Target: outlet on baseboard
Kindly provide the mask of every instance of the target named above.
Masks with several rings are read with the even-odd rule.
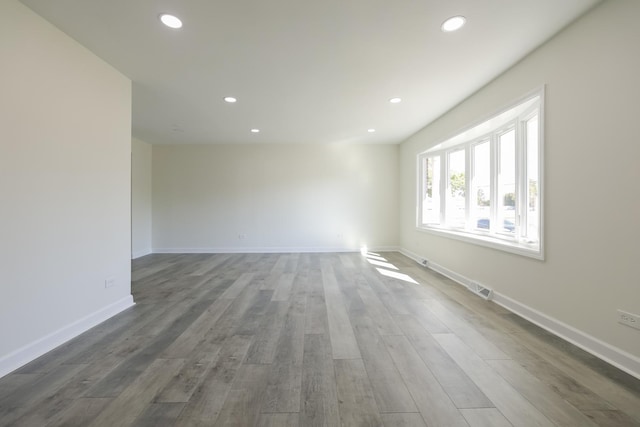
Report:
[[[618,309],[618,322],[625,325],[638,329],[640,329],[640,315],[629,313],[622,310]]]
[[[114,286],[115,284],[115,278],[113,277],[107,277],[104,282],[105,288],[110,288]]]

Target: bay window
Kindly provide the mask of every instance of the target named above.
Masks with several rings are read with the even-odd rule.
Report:
[[[419,229],[478,244],[542,259],[542,146],[542,123],[543,91],[539,90],[515,105],[418,155],[418,206],[417,225]]]

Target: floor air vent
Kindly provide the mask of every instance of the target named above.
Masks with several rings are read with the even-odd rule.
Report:
[[[471,282],[468,287],[469,290],[474,293],[487,300],[491,299],[493,295],[493,291],[476,282]]]

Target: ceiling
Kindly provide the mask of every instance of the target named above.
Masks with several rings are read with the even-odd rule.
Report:
[[[600,0],[269,0],[21,0],[25,4],[133,80],[133,135],[153,144],[279,143],[400,143],[483,86],[592,7]],[[445,33],[439,28],[445,19],[455,15],[465,15],[468,24],[457,32]],[[181,30],[168,29],[157,19],[162,12],[177,15],[185,23]],[[223,101],[226,95],[239,99],[234,105]],[[402,103],[390,104],[392,97],[401,97]],[[261,133],[250,133],[251,128],[259,128]]]

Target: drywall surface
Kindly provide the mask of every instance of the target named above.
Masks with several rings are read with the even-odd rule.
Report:
[[[370,247],[396,247],[398,240],[398,147],[394,145],[227,145],[153,146],[153,252],[238,252],[359,250],[364,244]]]
[[[151,253],[152,247],[152,184],[151,180],[152,174],[152,146],[136,138],[132,138],[132,158],[131,162],[132,168],[131,198],[132,208],[131,216],[132,222],[132,259]]]
[[[0,220],[1,231],[0,246],[0,375],[38,355],[131,304],[130,279],[130,201],[131,82],[97,57],[15,0],[5,0],[0,3],[0,133],[0,195],[1,199]],[[105,289],[105,279],[112,286]]]
[[[596,8],[479,92],[401,145],[401,243],[402,247],[468,278],[479,281],[513,300],[634,356],[640,356],[640,331],[617,324],[616,309],[621,308],[633,313],[640,313],[640,289],[636,272],[640,226],[640,207],[637,184],[640,180],[637,116],[640,93],[637,77],[640,73],[640,56],[632,54],[640,37],[640,28],[633,21],[640,13],[640,3],[635,1],[613,1]],[[467,126],[504,106],[542,84],[546,84],[545,181],[545,261],[540,261],[429,234],[416,229],[416,155]]]
[[[640,202],[638,186],[640,179],[638,132],[640,56],[636,54],[640,28],[635,21],[640,14],[640,2],[629,0],[604,2],[487,86],[401,145],[401,244],[403,248],[470,279],[478,281],[544,317],[584,335],[594,343],[620,350],[637,359],[640,354],[640,331],[617,323],[616,308],[640,314],[640,289],[637,271],[640,235]],[[416,229],[416,155],[544,84],[546,92],[545,173],[544,215],[545,233],[545,261],[540,261],[433,235]]]

